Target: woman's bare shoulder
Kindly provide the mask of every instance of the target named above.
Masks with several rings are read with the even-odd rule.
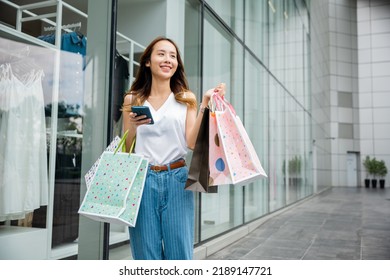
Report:
[[[124,99],[124,104],[131,104],[133,101],[134,97],[132,93],[130,92],[129,92],[125,94]]]

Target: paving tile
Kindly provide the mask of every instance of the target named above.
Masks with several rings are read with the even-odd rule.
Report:
[[[367,237],[373,237],[384,238],[388,238],[390,235],[390,230],[377,229],[373,228],[363,228],[362,231],[362,236]]]
[[[368,236],[363,236],[362,239],[362,247],[378,247],[386,249],[389,251],[390,251],[390,235],[386,237]]]
[[[274,260],[272,259],[291,260],[300,260],[304,254],[306,249],[302,248],[294,248],[296,249],[288,248],[283,248],[271,246],[264,246],[264,245],[259,247],[254,250],[250,251],[248,254],[244,255],[242,259],[250,260],[261,259],[267,259]]]
[[[274,228],[266,228],[262,226],[263,227],[260,227],[254,231],[250,233],[250,236],[255,237],[264,238],[268,238],[273,235],[276,231]]]
[[[334,240],[332,239],[345,240],[349,240],[360,241],[361,237],[361,230],[337,230],[327,229],[323,229],[318,232],[317,237],[317,238],[322,239],[327,239]]]
[[[312,246],[325,246],[342,248],[344,247],[349,248],[356,247],[360,247],[361,245],[361,240],[354,240],[336,239],[338,238],[330,239],[324,239],[318,238],[314,240],[313,239]]]
[[[361,253],[360,246],[345,246],[341,247],[337,246],[322,245],[320,246],[313,246],[309,248],[309,249],[303,258],[305,260],[357,260],[361,259]]]
[[[236,260],[241,259],[248,253],[248,249],[242,248],[234,248],[230,250],[222,250],[214,254],[207,259],[214,260]]]
[[[341,231],[351,231],[362,228],[361,227],[361,221],[341,220],[330,219],[324,222],[323,228],[324,230]]]
[[[274,232],[274,234],[270,235],[274,238],[284,239],[291,240],[310,240],[314,237],[315,237],[317,233],[320,228],[319,226],[304,226],[300,225],[290,224]]]
[[[389,248],[376,246],[370,246],[368,247],[363,247],[362,250],[362,259],[365,260],[390,260],[390,252]]]
[[[321,226],[326,220],[325,218],[307,217],[301,217],[297,216],[296,218],[290,219],[285,222],[288,224],[292,224],[306,226],[313,227],[317,226]]]

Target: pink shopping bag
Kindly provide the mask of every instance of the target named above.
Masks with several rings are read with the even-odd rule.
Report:
[[[229,169],[227,165],[226,159],[218,131],[216,115],[215,112],[210,112],[209,129],[209,166],[210,170],[209,179],[209,185],[216,185],[231,184],[232,182],[230,175]]]
[[[235,115],[235,111],[232,105],[218,95],[213,95],[212,100],[217,104],[215,113],[218,132],[225,157],[226,163],[232,184],[246,184],[254,181],[262,177],[268,177],[262,167],[256,152],[240,119]]]
[[[266,177],[268,176],[263,168],[259,158],[255,149],[243,124],[241,120],[238,116],[235,116],[235,120],[237,127],[239,130],[241,134],[243,140],[249,152],[249,154],[254,165],[257,169],[261,176]]]

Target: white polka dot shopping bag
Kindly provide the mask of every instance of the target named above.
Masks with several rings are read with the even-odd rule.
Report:
[[[130,226],[135,226],[145,181],[149,161],[140,155],[130,153],[118,152],[117,150],[121,148],[128,133],[125,133],[115,151],[104,151],[98,160],[95,168],[93,174],[89,174],[88,181],[89,186],[79,209],[79,214],[98,221],[103,222],[120,224]]]
[[[96,172],[97,166],[98,166],[102,155],[101,155],[96,161],[85,175],[86,176],[84,176],[87,188],[89,188],[91,184],[91,182]],[[115,151],[121,141],[121,138],[118,136],[117,135],[107,147],[105,150],[105,151],[109,151],[111,152]]]

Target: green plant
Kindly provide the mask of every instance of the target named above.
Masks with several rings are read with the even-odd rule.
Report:
[[[292,159],[288,160],[288,168],[287,166],[288,174],[291,175],[295,175],[300,173],[301,171],[301,160],[300,156],[295,155]],[[286,162],[284,159],[282,166],[282,171],[283,175],[285,175],[286,167]]]
[[[366,156],[366,157],[363,162],[363,166],[365,167],[366,171],[366,175],[367,179],[370,175],[373,175],[373,159],[370,158],[370,156]]]
[[[386,176],[388,171],[385,163],[382,159],[381,161],[378,162],[377,170],[378,172],[378,176],[382,177],[383,179]]]
[[[387,173],[387,168],[385,162],[382,160],[377,160],[374,156],[372,159],[368,156],[366,156],[366,158],[363,162],[364,167],[366,168],[366,173],[367,171],[368,175],[372,175],[374,179],[375,178],[378,176],[381,177],[385,177]]]
[[[301,160],[300,156],[294,156],[289,162],[288,168],[289,174],[299,174],[301,170]]]
[[[372,165],[371,165],[373,177],[375,178],[377,178],[375,177],[379,175],[380,168],[380,164],[378,160],[374,157],[372,160]]]

